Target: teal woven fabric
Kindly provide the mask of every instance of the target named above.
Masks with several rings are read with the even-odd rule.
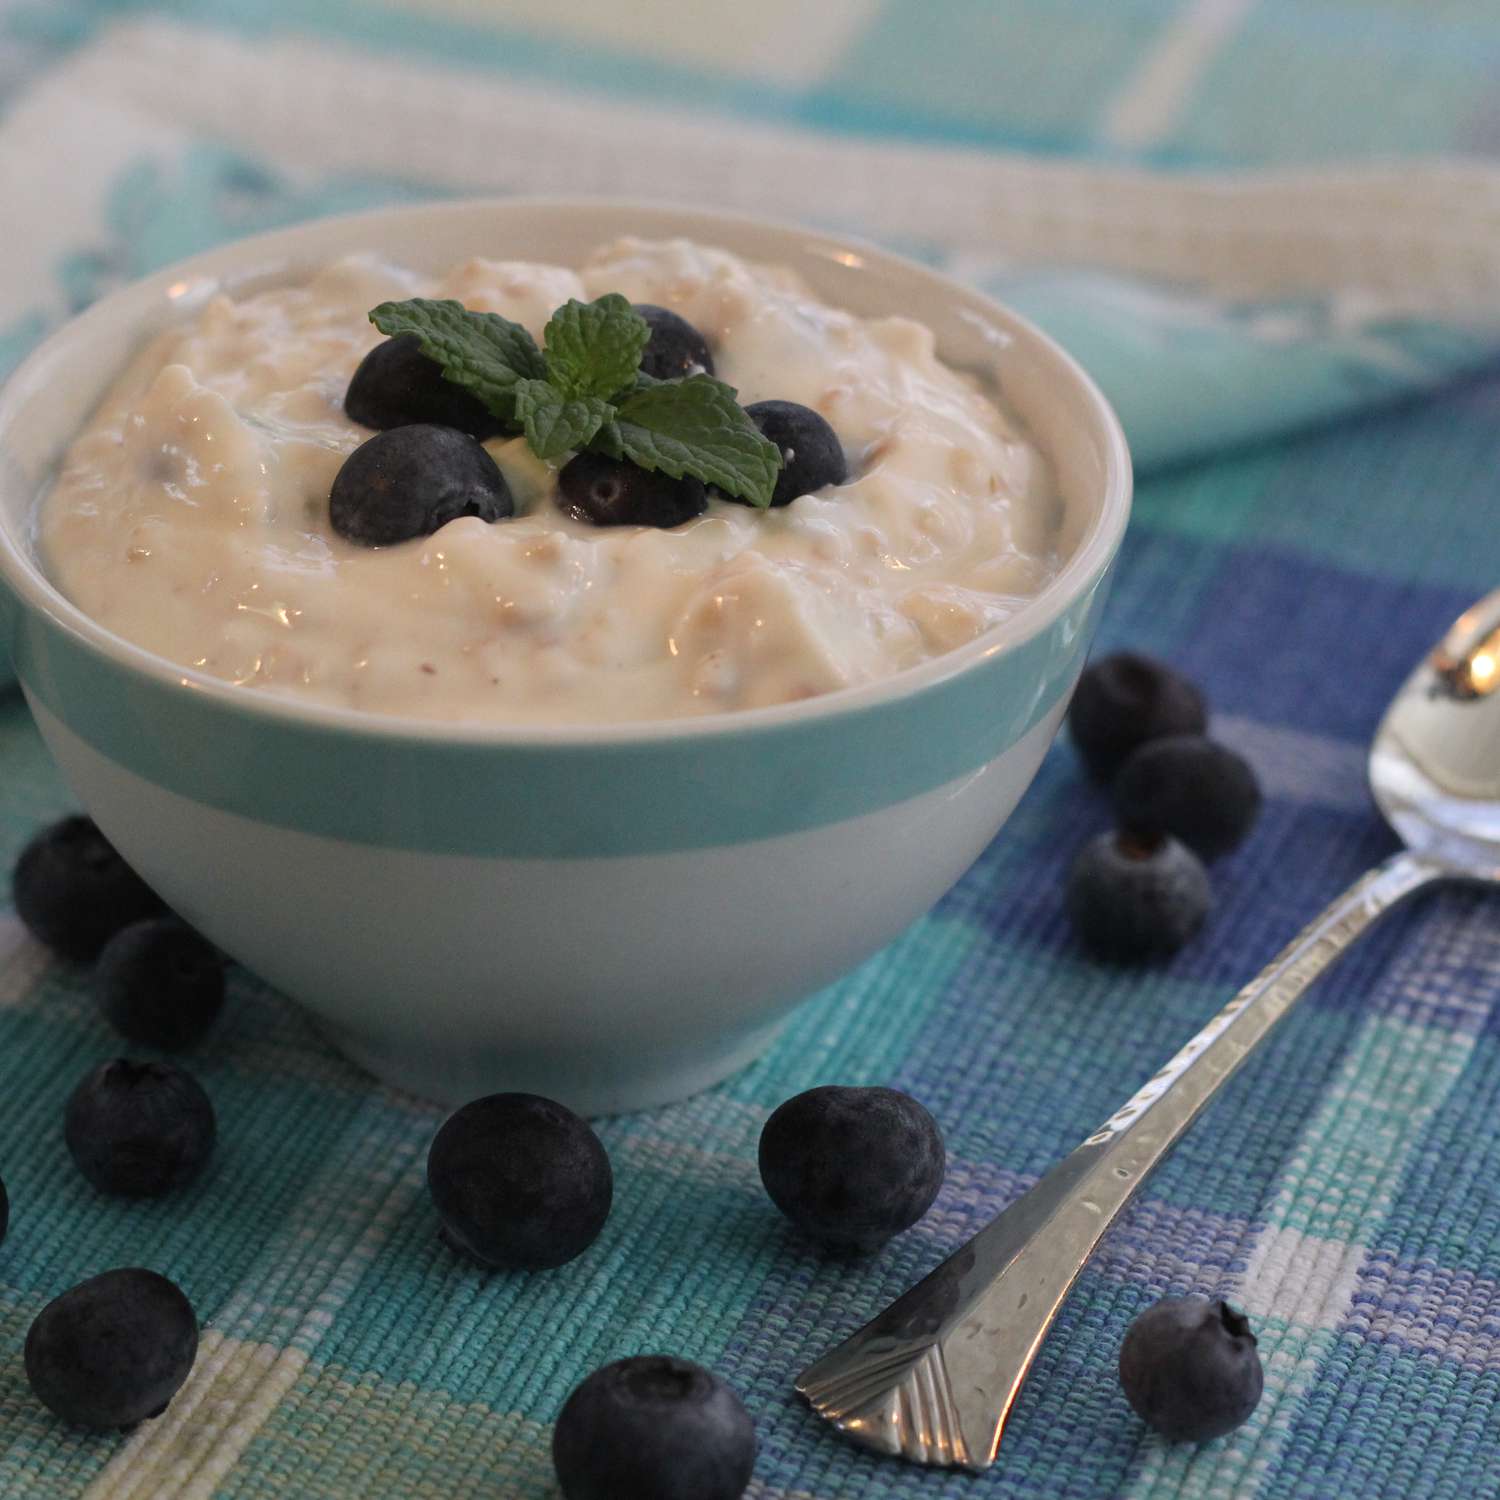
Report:
[[[1500,391],[1485,303],[1500,17],[1486,0],[832,0],[822,8],[771,0],[711,23],[658,0],[636,6],[259,0],[10,0],[0,5],[0,180],[16,213],[0,246],[0,359],[10,362],[66,312],[157,263],[230,236],[341,208],[468,190],[676,189],[869,233],[1017,296],[1102,372],[1155,471],[1143,485],[1102,642],[1164,653],[1208,684],[1218,734],[1255,761],[1269,798],[1254,838],[1214,872],[1218,904],[1209,932],[1163,969],[1125,974],[1086,962],[1071,943],[1059,895],[1069,856],[1109,815],[1062,743],[1003,833],[954,892],[889,949],[802,1008],[771,1055],[717,1089],[676,1107],[601,1125],[617,1174],[616,1210],[600,1242],[575,1265],[537,1277],[479,1275],[440,1246],[421,1171],[438,1112],[378,1087],[331,1052],[297,1008],[237,971],[225,1023],[191,1065],[216,1101],[222,1145],[208,1178],[174,1200],[133,1206],[96,1197],[66,1161],[60,1110],[78,1076],[117,1049],[80,972],[54,962],[0,914],[0,1167],[14,1210],[0,1258],[0,1497],[520,1497],[552,1496],[548,1428],[573,1384],[611,1357],[664,1348],[715,1366],[744,1394],[762,1435],[753,1499],[1500,1496],[1500,904],[1477,891],[1424,897],[1356,949],[1205,1115],[1109,1237],[1072,1296],[1019,1402],[1000,1463],[982,1479],[912,1469],[844,1446],[791,1395],[792,1375],[933,1265],[1098,1124],[1329,898],[1392,847],[1363,790],[1363,747],[1389,694],[1442,626],[1500,577]],[[1125,168],[1227,168],[1422,151],[1466,154],[1471,166],[1402,172],[1387,237],[1361,196],[1377,271],[1421,230],[1427,283],[1342,298],[1335,253],[1286,290],[1234,296],[1216,256],[1192,289],[1159,278],[1194,259],[1178,204],[1154,247],[1141,222],[1174,198],[1143,178],[1104,216]],[[771,1107],[823,1082],[887,1082],[920,1096],[947,1133],[951,1171],[934,1211],[875,1259],[825,1263],[788,1234],[758,1188],[754,1143]],[[167,1416],[128,1437],[86,1437],[60,1426],[29,1396],[19,1358],[26,1327],[47,1299],[89,1273],[135,1263],[178,1279],[207,1324],[197,1370]],[[1248,1427],[1215,1444],[1172,1449],[1147,1433],[1120,1396],[1113,1365],[1128,1320],[1163,1291],[1225,1292],[1250,1310],[1267,1363],[1267,1395]],[[0,859],[70,802],[16,697],[0,703]],[[1088,163],[1081,222],[1115,229],[1068,238],[1066,171]],[[1016,151],[1045,225],[1017,219]],[[1467,379],[1393,408],[1386,401],[1467,369]],[[1281,230],[1296,231],[1294,206],[1262,183]],[[1341,425],[1299,429],[1369,402]]]

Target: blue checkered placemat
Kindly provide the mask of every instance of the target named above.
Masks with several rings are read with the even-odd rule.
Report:
[[[1138,445],[1151,459],[1101,641],[1163,653],[1208,685],[1217,733],[1256,762],[1269,800],[1250,844],[1214,871],[1219,903],[1210,930],[1164,969],[1122,974],[1084,961],[1070,942],[1059,895],[1070,853],[1109,817],[1062,744],[997,842],[953,892],[891,948],[804,1007],[771,1055],[718,1089],[673,1108],[602,1124],[617,1173],[616,1210],[600,1242],[576,1265],[538,1277],[480,1276],[438,1245],[421,1169],[438,1112],[377,1087],[329,1050],[294,1006],[237,972],[225,1024],[192,1065],[217,1103],[222,1143],[210,1176],[173,1201],[127,1206],[93,1196],[65,1159],[60,1109],[77,1077],[117,1049],[78,972],[52,962],[0,911],[0,1169],[13,1197],[13,1229],[0,1251],[0,1497],[56,1497],[550,1497],[549,1427],[571,1386],[600,1362],[662,1348],[714,1365],[745,1395],[762,1435],[754,1499],[1500,1496],[1500,904],[1475,892],[1440,892],[1399,913],[1334,970],[1171,1156],[1080,1281],[1020,1400],[999,1465],[981,1480],[864,1457],[835,1439],[791,1396],[791,1376],[940,1259],[1090,1131],[1328,899],[1392,847],[1363,790],[1363,747],[1391,691],[1448,620],[1500,579],[1500,377],[1483,373],[1484,317],[1437,316],[1421,297],[1371,309],[1306,287],[1248,311],[1115,279],[1058,286],[1046,245],[1134,274],[1170,269],[1142,225],[1170,196],[1148,181],[1102,236],[1074,235],[1133,169],[1269,165],[1414,151],[1500,153],[1500,15],[1484,0],[838,0],[770,0],[710,20],[664,0],[631,5],[327,0],[0,0],[0,182],[22,207],[0,243],[0,360],[10,362],[60,315],[152,265],[221,238],[323,212],[440,192],[714,185],[717,200],[860,229],[1006,290],[1013,287],[1115,381]],[[867,1264],[827,1265],[788,1236],[758,1187],[754,1144],[769,1109],[803,1087],[835,1081],[907,1088],[935,1111],[950,1144],[950,1176],[930,1216]],[[167,1416],[127,1438],[80,1436],[50,1419],[26,1390],[19,1348],[41,1304],[86,1274],[124,1263],[153,1266],[180,1281],[207,1322],[199,1365]],[[1119,1395],[1113,1361],[1129,1318],[1164,1291],[1222,1291],[1250,1309],[1267,1363],[1267,1394],[1251,1423],[1225,1441],[1172,1449],[1146,1433]],[[71,803],[15,697],[0,701],[0,860]],[[1423,228],[1481,277],[1488,238],[1464,227],[1480,194],[1448,195]],[[1456,387],[1311,432],[1266,434],[1478,364]],[[1188,466],[1170,461],[1259,434],[1261,442]],[[1437,168],[1410,176],[1410,194],[1439,193]],[[1029,190],[1046,211],[1023,223],[1013,211]]]

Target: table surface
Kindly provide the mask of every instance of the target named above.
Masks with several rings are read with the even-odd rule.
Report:
[[[14,1208],[0,1260],[0,1495],[32,1497],[549,1496],[549,1425],[577,1379],[611,1357],[663,1348],[712,1364],[745,1395],[761,1434],[755,1500],[860,1500],[864,1497],[1500,1496],[1500,909],[1491,896],[1451,889],[1414,902],[1333,970],[1169,1159],[1084,1273],[1019,1402],[1001,1462],[982,1480],[910,1469],[847,1449],[792,1398],[791,1376],[963,1240],[1095,1126],[1327,900],[1393,846],[1364,793],[1363,744],[1409,665],[1462,607],[1500,581],[1500,378],[1491,373],[1427,398],[1151,475],[1143,484],[1101,643],[1160,652],[1207,684],[1217,734],[1255,761],[1269,799],[1253,839],[1213,872],[1218,904],[1209,931],[1164,968],[1122,973],[1083,960],[1069,937],[1060,894],[1070,854],[1109,817],[1062,743],[1005,831],[956,889],[890,949],[803,1007],[770,1057],[685,1105],[602,1125],[617,1172],[616,1210],[600,1243],[573,1267],[539,1277],[481,1276],[439,1246],[421,1168],[438,1112],[377,1087],[326,1048],[296,1008],[237,971],[225,1023],[192,1065],[219,1108],[222,1145],[210,1176],[171,1202],[127,1206],[93,1196],[67,1163],[61,1104],[81,1072],[117,1050],[79,972],[55,963],[0,913],[0,1165]],[[0,363],[9,363],[65,312],[150,266],[214,240],[326,211],[464,189],[592,189],[632,178],[621,144],[665,119],[698,142],[697,172],[742,199],[740,133],[770,130],[800,168],[851,137],[946,153],[1018,151],[1165,167],[1258,165],[1420,151],[1500,152],[1500,18],[1490,0],[889,0],[763,1],[735,12],[671,5],[245,0],[0,2],[0,180],[29,210],[7,223],[0,281]],[[893,1084],[923,1099],[947,1133],[951,1170],[934,1211],[879,1256],[854,1266],[825,1263],[785,1233],[757,1184],[755,1141],[768,1110],[796,1091],[824,1082]],[[118,1264],[149,1264],[181,1282],[207,1323],[198,1368],[167,1416],[124,1439],[63,1429],[30,1398],[19,1363],[24,1332],[44,1301],[85,1275]],[[1226,1293],[1251,1313],[1267,1368],[1266,1396],[1249,1425],[1218,1444],[1171,1448],[1146,1433],[1120,1396],[1113,1363],[1128,1320],[1164,1291]],[[0,856],[8,861],[38,824],[72,805],[17,698],[0,703]],[[879,188],[799,171],[805,218],[856,225]],[[613,115],[622,131],[575,134],[566,164],[546,154],[547,132]],[[432,134],[439,104],[467,135]]]

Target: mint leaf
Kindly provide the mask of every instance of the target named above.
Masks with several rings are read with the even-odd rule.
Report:
[[[556,311],[544,331],[547,380],[566,398],[610,397],[632,383],[651,329],[621,294],[609,293],[588,304],[572,298]]]
[[[539,459],[553,460],[570,451],[583,448],[613,413],[611,406],[599,397],[566,397],[546,380],[526,379],[515,383],[514,394],[516,417],[522,423],[528,444]]]
[[[737,402],[735,389],[709,376],[697,375],[678,381],[661,382],[638,389],[621,400],[615,420],[597,431],[593,446],[611,456],[624,457],[649,470],[659,470],[676,479],[688,474],[762,508],[768,508],[782,464],[780,450],[763,436]]]
[[[518,381],[544,378],[547,369],[542,355],[526,328],[496,314],[471,311],[455,300],[418,299],[380,304],[369,314],[372,324],[391,337],[412,333],[419,339],[422,351],[442,367],[445,378],[475,393],[501,421],[519,426],[514,394]]]
[[[588,444],[590,450],[604,455],[613,459],[620,460],[625,457],[619,425],[613,412],[610,419],[606,420]]]

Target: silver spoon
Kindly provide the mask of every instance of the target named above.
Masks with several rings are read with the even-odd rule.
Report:
[[[796,1387],[833,1426],[864,1446],[922,1464],[984,1470],[994,1463],[1012,1405],[1058,1308],[1106,1229],[1202,1109],[1320,974],[1378,918],[1406,897],[1436,880],[1463,879],[1500,884],[1500,596],[1497,590],[1467,611],[1398,692],[1376,733],[1368,763],[1374,800],[1405,846],[1343,894],[1112,1117],[968,1243],[857,1333],[799,1375]]]

